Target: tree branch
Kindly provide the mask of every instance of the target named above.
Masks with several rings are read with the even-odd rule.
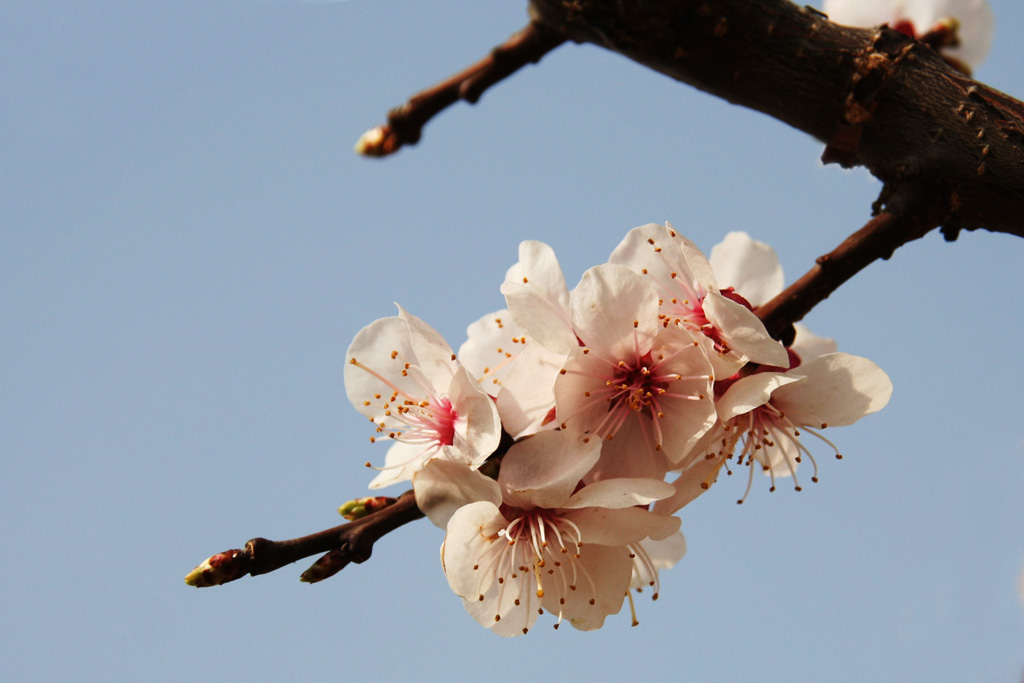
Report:
[[[968,77],[945,62],[931,48],[886,27],[868,30],[837,26],[812,9],[779,0],[530,0],[532,22],[473,66],[418,94],[388,115],[388,123],[365,133],[356,146],[362,154],[384,156],[419,140],[424,125],[439,112],[461,99],[475,103],[486,89],[568,40],[594,43],[728,101],[763,112],[825,142],[824,162],[864,166],[885,184],[874,218],[831,252],[819,258],[812,269],[757,312],[773,337],[791,338],[793,324],[864,267],[940,225],[947,239],[955,239],[959,230],[983,228],[1024,237],[1024,104]],[[216,554],[194,569],[185,580],[191,585],[208,586],[269,572],[313,554],[325,553],[302,577],[312,583],[370,557],[374,543],[387,533],[423,516],[410,490],[387,507],[352,522],[305,537],[277,542],[255,537],[241,549]]]
[[[777,0],[530,0],[532,23],[487,59],[414,98],[389,116],[389,124],[364,134],[356,148],[364,154],[382,155],[418,140],[423,123],[460,97],[474,96],[529,61],[534,61],[564,40],[594,43],[728,101],[766,113],[827,143],[822,160],[847,166],[863,165],[892,190],[905,181],[928,186],[938,201],[948,207],[942,229],[948,239],[955,239],[959,230],[983,228],[1024,237],[1024,104],[963,74],[940,57],[930,46],[884,26],[871,30],[836,25],[816,10]],[[927,42],[940,46],[951,37],[928,35]]]
[[[949,208],[935,201],[926,185],[904,184],[887,202],[888,208],[877,215],[862,228],[848,237],[831,252],[818,258],[813,268],[770,301],[758,308],[756,313],[761,318],[770,334],[788,345],[794,339],[792,325],[801,319],[840,286],[869,264],[879,259],[888,259],[898,247],[923,236],[936,227],[945,219]]]
[[[893,191],[904,181],[929,186],[936,200],[951,207],[943,222],[947,238],[954,238],[958,230],[983,228],[1024,236],[1024,104],[972,79],[950,66],[929,47],[886,27],[870,30],[838,26],[813,9],[799,7],[785,0],[617,0],[530,0],[534,18],[578,42],[592,42],[726,100],[766,113],[827,143],[823,160],[866,167]]]
[[[371,556],[374,543],[386,534],[409,522],[424,517],[423,513],[416,506],[414,494],[410,489],[391,504],[354,521],[303,537],[282,541],[272,541],[262,538],[254,538],[246,543],[244,549],[233,549],[214,555],[192,570],[186,578],[186,583],[198,587],[220,585],[248,575],[254,576],[270,572],[314,554],[328,553],[303,575],[304,580],[312,583],[329,577],[351,563],[362,563]]]
[[[401,146],[415,144],[420,138],[423,126],[438,113],[461,99],[473,104],[491,86],[509,76],[528,64],[537,62],[546,54],[564,42],[564,38],[548,30],[543,24],[532,22],[494,49],[488,56],[444,81],[411,97],[405,105],[394,109],[389,113],[387,124],[372,129],[363,135],[356,144],[356,152],[368,156],[387,156],[397,151]]]

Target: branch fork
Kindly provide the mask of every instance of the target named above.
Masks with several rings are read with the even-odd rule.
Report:
[[[313,583],[332,576],[351,563],[361,563],[370,558],[374,545],[380,538],[401,526],[424,516],[416,505],[412,490],[403,494],[390,505],[379,508],[357,520],[310,535],[283,541],[273,541],[262,538],[255,538],[247,542],[243,549],[234,549],[215,554],[193,569],[185,578],[186,584],[197,587],[220,585],[248,575],[254,576],[271,572],[311,555],[327,553],[302,575],[302,581]]]

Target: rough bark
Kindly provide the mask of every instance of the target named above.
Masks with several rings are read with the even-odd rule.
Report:
[[[972,79],[950,66],[930,48],[886,27],[868,30],[835,25],[815,10],[776,0],[530,0],[534,21],[572,41],[594,43],[723,99],[768,114],[826,143],[823,160],[849,166],[862,165],[886,184],[882,204],[908,182],[935,196],[930,212],[938,212],[947,238],[954,238],[959,230],[983,228],[1024,237],[1024,104]]]

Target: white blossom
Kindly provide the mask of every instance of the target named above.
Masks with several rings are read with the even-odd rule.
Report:
[[[589,269],[570,293],[552,248],[540,242],[524,241],[501,287],[508,307],[472,322],[457,356],[437,331],[400,308],[398,316],[376,320],[358,333],[348,350],[344,376],[348,398],[373,423],[373,440],[392,441],[373,488],[411,479],[418,509],[446,533],[440,557],[449,585],[477,621],[503,637],[525,634],[546,611],[582,630],[597,629],[628,600],[634,625],[638,622],[632,591],[660,594],[659,572],[676,564],[687,551],[676,513],[712,487],[723,468],[749,467],[747,493],[756,468],[772,478],[791,477],[798,490],[797,466],[806,456],[818,470],[804,436],[816,437],[840,454],[820,430],[853,422],[885,406],[893,389],[887,375],[869,360],[835,352],[835,344],[800,327],[789,350],[770,337],[753,310],[783,291],[783,272],[773,249],[741,232],[729,233],[708,258],[669,225],[649,224],[630,231],[606,263]]]
[[[355,337],[346,354],[345,381],[347,395],[355,408],[370,419],[375,428],[370,440],[387,439],[394,441],[386,456],[385,466],[371,484],[373,489],[406,480],[429,459],[440,457],[455,460],[471,467],[479,467],[497,446],[502,432],[499,417],[493,401],[463,367],[441,335],[429,325],[399,308],[400,316],[380,319],[362,329]]]
[[[607,264],[588,269],[571,297],[573,325],[583,345],[573,349],[555,385],[556,417],[561,428],[583,435],[583,439],[613,440],[626,425],[632,426],[631,440],[624,447],[624,458],[633,450],[662,451],[672,464],[682,461],[696,441],[716,422],[711,387],[713,372],[704,352],[687,327],[663,323],[658,317],[659,297],[645,278],[622,266]]]
[[[891,396],[892,384],[885,372],[867,359],[842,353],[821,355],[786,372],[760,372],[735,380],[715,403],[721,421],[707,441],[707,457],[713,461],[734,458],[737,465],[749,467],[748,493],[754,469],[760,469],[771,478],[773,491],[776,477],[793,477],[796,489],[801,490],[796,475],[797,466],[806,456],[814,467],[813,481],[817,481],[817,466],[810,449],[800,438],[807,433],[827,444],[837,457],[842,457],[835,445],[820,433],[827,427],[848,425],[884,407]]]
[[[467,610],[478,622],[503,636],[526,634],[543,610],[557,615],[556,628],[564,619],[580,630],[599,629],[606,616],[619,610],[632,580],[634,563],[632,547],[646,538],[663,539],[678,531],[679,519],[648,512],[645,506],[672,493],[672,486],[655,479],[611,479],[584,486],[581,481],[597,460],[600,442],[584,443],[558,431],[546,431],[517,442],[503,458],[497,481],[445,462],[431,463],[413,478],[418,504],[432,521],[447,528],[441,554],[443,568],[453,591],[461,597]]]
[[[644,276],[656,291],[658,298],[658,316],[663,325],[683,326],[696,333],[718,376],[729,377],[748,361],[784,367],[788,361],[786,351],[778,342],[770,337],[759,319],[754,315],[743,291],[721,288],[711,264],[699,248],[668,225],[649,224],[631,230],[610,256],[610,263],[621,264]]]

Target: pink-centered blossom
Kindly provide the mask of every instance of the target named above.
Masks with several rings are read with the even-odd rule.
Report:
[[[399,316],[377,320],[359,331],[348,350],[344,376],[347,395],[356,409],[369,418],[374,427],[371,441],[383,439],[393,441],[385,459],[385,466],[369,486],[376,488],[411,479],[412,474],[432,458],[446,458],[474,468],[482,464],[499,444],[501,425],[493,400],[457,360],[450,347],[439,333],[421,320],[399,308]]]
[[[783,346],[769,336],[764,326],[752,311],[747,295],[742,289],[720,286],[710,262],[693,242],[684,237],[669,225],[648,224],[631,230],[610,256],[609,262],[623,265],[644,276],[658,294],[658,317],[663,326],[681,326],[695,332],[718,376],[728,377],[748,362],[779,366],[786,366],[787,355]]]
[[[560,431],[545,431],[517,442],[503,458],[497,481],[448,462],[433,462],[416,474],[413,481],[418,505],[432,521],[447,528],[441,554],[443,568],[453,591],[461,597],[468,612],[481,624],[506,637],[526,633],[544,610],[557,616],[556,627],[565,619],[581,631],[599,628],[609,614],[619,612],[634,575],[635,550],[644,539],[664,539],[678,531],[679,519],[649,512],[645,506],[672,493],[672,486],[655,479],[612,479],[585,485],[581,481],[597,460],[601,442],[584,443]]]
[[[884,407],[891,396],[892,384],[885,372],[868,359],[841,353],[831,353],[817,357],[786,372],[759,372],[732,381],[716,403],[720,422],[704,442],[708,467],[721,466],[725,459],[734,459],[735,465],[749,467],[748,493],[755,468],[770,477],[772,491],[777,477],[793,477],[795,489],[801,490],[795,473],[799,464],[807,457],[814,467],[813,481],[817,481],[817,465],[805,438],[810,436],[828,445],[838,458],[842,457],[837,447],[821,433],[827,427],[848,425]]]
[[[624,427],[630,427],[630,439],[621,450],[627,460],[631,451],[662,452],[672,465],[681,461],[697,441],[716,421],[711,388],[713,372],[704,350],[685,326],[664,325],[658,316],[659,298],[647,279],[622,266],[607,264],[589,269],[571,295],[572,324],[583,346],[575,347],[555,383],[556,417],[561,428],[581,435],[584,440],[613,441]]]

